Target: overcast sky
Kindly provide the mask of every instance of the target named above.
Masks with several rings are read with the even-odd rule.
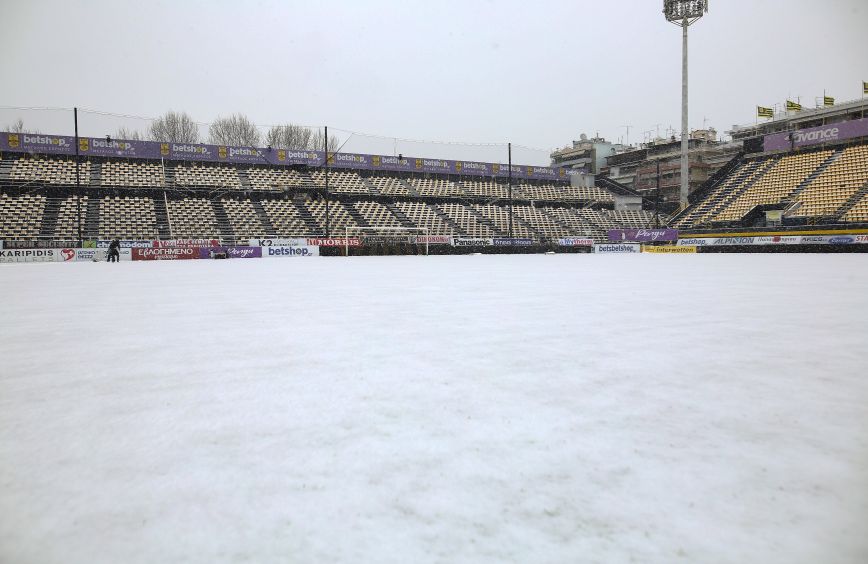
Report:
[[[507,142],[546,149],[567,144],[584,132],[618,140],[630,124],[630,142],[642,141],[644,131],[680,127],[681,31],[662,17],[662,0],[491,0],[280,2],[256,1],[40,1],[0,0],[0,25],[5,53],[0,58],[0,105],[80,107],[153,117],[169,109],[185,110],[202,123],[233,112],[245,112],[256,124],[301,123],[407,138],[472,142]],[[782,104],[788,95],[811,107],[824,90],[841,101],[861,97],[861,80],[868,80],[868,0],[714,0],[707,16],[690,28],[690,127],[714,126],[722,131],[754,120],[755,104]],[[25,121],[38,121],[42,132],[67,132],[69,120],[62,117],[48,124],[30,112]],[[84,134],[106,134],[99,127],[93,119],[82,124]],[[0,127],[6,126],[14,112],[0,112]]]

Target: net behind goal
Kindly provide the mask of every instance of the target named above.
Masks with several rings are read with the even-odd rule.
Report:
[[[428,254],[429,249],[428,228],[421,227],[346,227],[346,257],[351,253],[350,239],[359,239],[363,247],[381,246],[400,255],[402,250],[409,249],[411,254]]]

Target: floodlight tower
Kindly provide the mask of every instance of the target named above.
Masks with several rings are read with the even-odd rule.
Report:
[[[664,15],[668,21],[681,27],[683,40],[682,51],[682,110],[681,165],[681,181],[679,202],[682,208],[688,205],[689,180],[688,147],[689,134],[688,129],[688,27],[702,17],[708,10],[709,0],[664,0]]]

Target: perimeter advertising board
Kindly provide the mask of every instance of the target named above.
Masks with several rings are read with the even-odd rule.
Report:
[[[60,260],[60,249],[5,249],[0,251],[0,262],[55,262]]]
[[[833,235],[782,235],[766,236],[732,237],[682,238],[677,242],[677,246],[694,246],[698,247],[721,246],[745,246],[768,245],[833,245],[868,244],[868,236],[852,234],[837,234]]]
[[[453,246],[488,246],[492,245],[492,238],[466,237],[455,237],[453,240]]]
[[[106,262],[108,258],[108,249],[82,248],[65,248],[60,250],[60,261],[65,262]],[[132,259],[132,250],[129,248],[121,248],[119,251],[119,260],[124,261],[128,261]]]
[[[225,255],[225,258],[262,258],[262,247],[244,246],[218,246],[216,247],[197,247],[200,259],[208,259],[215,258],[219,255]]]
[[[529,246],[533,245],[533,240],[529,238],[493,238],[492,241],[493,246]]]
[[[594,244],[594,253],[607,254],[620,254],[641,253],[641,246],[637,243],[610,243],[606,244]]]
[[[262,247],[262,258],[268,258],[304,257],[319,256],[319,246],[268,246],[266,247]]]
[[[678,240],[678,230],[672,229],[614,229],[608,231],[608,237],[610,241],[656,242],[661,241],[673,242]]]
[[[594,243],[593,239],[587,238],[580,238],[569,237],[558,239],[558,246],[581,246],[592,247]]]
[[[673,254],[688,254],[697,252],[697,246],[691,246],[663,245],[658,246],[652,245],[642,245],[642,253]]]
[[[132,259],[136,261],[147,260],[186,260],[197,259],[200,257],[199,248],[193,247],[167,247],[163,248],[132,248]]]

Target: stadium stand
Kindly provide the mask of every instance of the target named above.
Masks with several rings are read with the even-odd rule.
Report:
[[[383,195],[410,196],[411,193],[407,186],[401,179],[389,176],[373,175],[367,178],[368,183],[373,186],[376,192]]]
[[[101,182],[103,186],[111,186],[135,188],[140,187],[161,187],[165,185],[163,168],[159,163],[131,161],[105,161],[101,167]]]
[[[195,163],[191,164],[179,164],[175,166],[174,177],[176,186],[199,187],[218,187],[240,189],[242,185],[236,168],[231,166],[217,165],[206,165]]]
[[[802,217],[807,216],[834,216],[843,205],[859,190],[868,182],[868,145],[847,148],[841,155],[798,194],[795,199],[798,205],[789,215]]]
[[[76,184],[76,172],[75,161],[71,159],[32,157],[25,156],[15,160],[12,167],[10,178],[14,180],[18,180],[56,184]],[[86,182],[90,175],[90,162],[82,161],[80,167],[80,180]]]
[[[275,235],[282,237],[291,237],[307,235],[308,231],[307,226],[298,209],[291,201],[266,199],[261,202],[270,220],[276,231]]]
[[[259,190],[265,190],[282,191],[303,186],[305,182],[303,177],[297,170],[286,168],[268,168],[252,167],[247,170],[247,174],[252,188]]]
[[[510,232],[509,225],[509,213],[507,208],[498,205],[488,204],[471,204],[472,209],[476,211],[481,217],[491,223],[499,233],[505,235]],[[535,233],[524,223],[520,216],[514,213],[513,218],[512,233],[514,237],[521,238],[537,238]]]
[[[422,178],[414,177],[409,180],[409,182],[420,196],[438,197],[459,196],[463,196],[466,194],[461,190],[460,186],[451,180],[438,178]]]
[[[358,211],[367,223],[372,226],[385,227],[402,227],[401,223],[385,205],[375,201],[364,201],[362,202],[356,202],[353,204]]]
[[[167,201],[168,216],[173,237],[178,238],[210,238],[219,232],[213,206],[209,200],[201,198],[185,198],[178,200],[171,200]]]
[[[436,235],[444,235],[463,234],[448,224],[435,208],[423,202],[399,201],[395,205],[404,215],[418,227],[424,227],[428,229],[429,234]]]
[[[139,196],[127,197],[112,196],[99,199],[99,237],[103,239],[121,238],[144,239],[155,239],[159,237],[156,225],[156,218],[153,199]]]
[[[329,200],[329,221],[332,234],[342,234],[346,227],[360,227],[359,223],[354,219],[343,205],[339,201],[333,200]],[[319,227],[320,234],[325,234],[326,218],[326,203],[325,199],[319,198],[307,200],[305,204],[315,219]]]
[[[69,240],[78,238],[78,231],[79,221],[77,213],[79,204],[76,197],[70,196],[60,201],[57,219],[53,234],[55,238],[63,240]],[[86,218],[88,203],[88,196],[84,195],[81,199],[81,218],[83,224]]]
[[[463,235],[474,237],[491,237],[501,235],[493,230],[490,226],[482,223],[476,213],[463,204],[455,203],[438,204],[438,208],[447,215],[450,220],[459,228]]]
[[[371,192],[358,173],[349,171],[330,171],[329,176],[329,187],[331,192],[354,194],[370,194]],[[314,184],[321,187],[325,187],[325,172],[322,170],[315,170],[311,174]]]
[[[868,191],[841,217],[845,222],[868,222]]]
[[[11,196],[4,193],[0,195],[0,238],[17,239],[29,239],[37,237],[40,231],[41,221],[47,199],[41,195],[26,194],[18,196]]]
[[[229,220],[232,231],[235,237],[240,238],[255,238],[270,235],[266,233],[251,200],[250,199],[238,200],[229,198],[220,200],[223,207]]]

